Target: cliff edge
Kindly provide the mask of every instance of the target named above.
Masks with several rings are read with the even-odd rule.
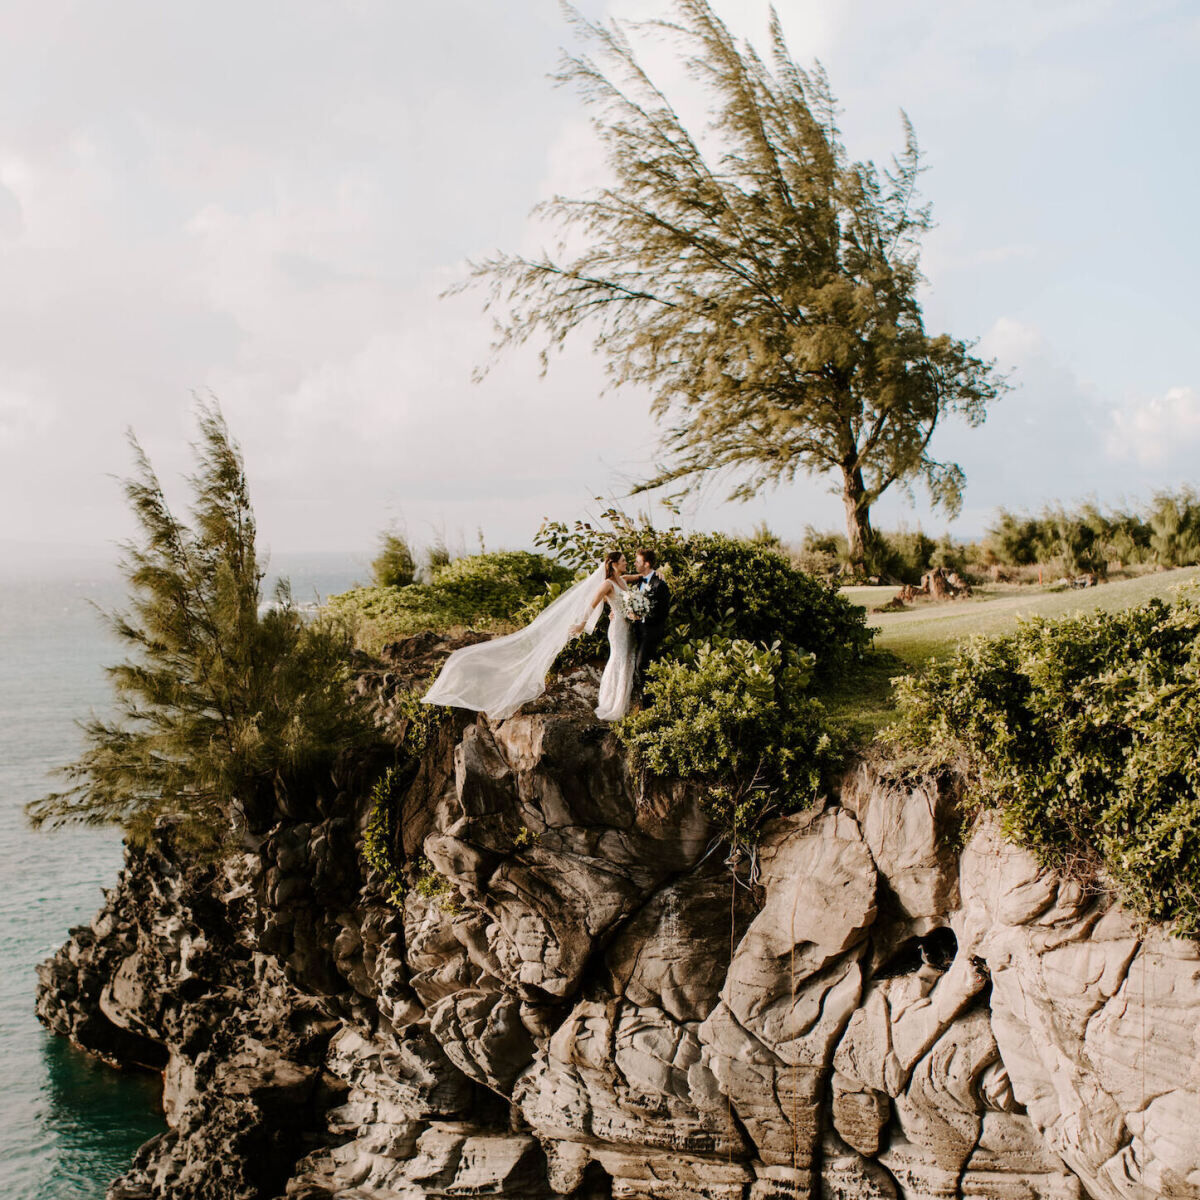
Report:
[[[1044,871],[985,818],[959,846],[952,782],[909,784],[862,764],[825,807],[770,822],[751,861],[730,862],[692,787],[640,784],[611,733],[589,716],[595,677],[582,669],[532,710],[496,724],[455,712],[397,778],[391,848],[409,884],[402,899],[361,854],[373,810],[366,776],[335,778],[309,812],[277,811],[269,828],[242,830],[242,851],[219,864],[190,863],[161,824],[151,847],[133,850],[102,911],[39,970],[38,1013],[49,1027],[111,1062],[162,1071],[168,1131],[144,1147],[110,1199],[378,1200],[488,1196],[541,1200],[779,1200],[797,1198],[1200,1200],[1200,949],[1137,922],[1096,892]],[[364,676],[385,721],[406,664],[439,648],[430,640],[396,649],[391,669]]]

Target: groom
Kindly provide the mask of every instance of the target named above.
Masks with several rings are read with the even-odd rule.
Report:
[[[657,557],[652,549],[638,549],[635,554],[635,575],[626,577],[631,586],[645,594],[649,603],[649,612],[640,620],[634,622],[633,629],[637,649],[633,692],[635,698],[640,698],[644,690],[646,670],[657,656],[667,631],[667,621],[671,600],[670,587],[656,571]]]

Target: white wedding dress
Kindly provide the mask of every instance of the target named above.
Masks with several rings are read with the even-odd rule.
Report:
[[[609,644],[609,657],[600,681],[598,703],[595,714],[600,720],[613,721],[620,719],[628,710],[635,678],[636,646],[631,623],[624,611],[622,596],[627,589],[618,584],[605,598],[609,608],[608,640]]]
[[[553,601],[529,625],[514,633],[453,651],[422,701],[426,703],[482,711],[492,720],[503,720],[545,691],[545,678],[558,654],[574,634],[574,627],[582,624],[589,632],[594,629],[602,609],[591,605],[604,581],[603,565]],[[617,608],[612,607],[609,635],[611,654],[601,682],[601,698],[609,697],[607,710],[622,715],[628,706],[635,659],[632,631],[616,596]]]

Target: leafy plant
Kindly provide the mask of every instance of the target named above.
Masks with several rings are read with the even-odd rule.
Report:
[[[403,535],[393,531],[387,531],[381,537],[379,555],[372,561],[372,573],[376,585],[380,587],[398,587],[412,584],[416,577],[416,563],[407,539]]]
[[[814,658],[777,645],[764,648],[742,640],[710,640],[689,649],[680,659],[655,662],[647,674],[652,703],[616,724],[616,734],[630,754],[631,766],[655,776],[695,780],[705,783],[707,810],[734,842],[751,843],[762,817],[770,811],[788,812],[813,802],[838,760],[838,747],[824,719],[824,708],[805,690],[813,674]]]
[[[445,876],[441,875],[428,859],[423,856],[416,861],[416,881],[414,890],[422,897],[437,904],[442,911],[448,913],[458,912],[460,907],[453,885]]]
[[[863,610],[839,594],[835,585],[802,572],[769,543],[719,534],[685,533],[677,527],[656,531],[645,518],[633,519],[618,510],[608,510],[599,525],[588,522],[544,524],[538,536],[539,544],[580,570],[599,562],[608,550],[621,546],[629,558],[639,546],[653,548],[672,590],[672,624],[664,652],[669,657],[682,653],[687,644],[715,637],[766,643],[778,641],[817,655],[819,680],[830,681],[862,657],[873,639]],[[567,653],[578,656],[581,648],[570,646]],[[549,593],[534,603],[543,604],[553,597]]]
[[[86,721],[84,754],[64,770],[75,786],[32,803],[27,810],[35,824],[118,823],[135,842],[145,840],[159,815],[174,814],[180,838],[210,848],[220,843],[236,807],[255,825],[268,819],[280,794],[293,806],[306,804],[341,756],[372,741],[371,728],[349,689],[350,636],[344,624],[329,617],[308,623],[293,606],[285,583],[277,589],[273,605],[262,606],[262,572],[255,551],[255,526],[241,454],[216,406],[198,407],[199,432],[190,526],[171,512],[149,461],[131,434],[136,473],[123,486],[141,536],[125,544],[121,567],[131,591],[127,610],[108,614],[108,624],[132,656],[107,670],[115,693],[117,716]]]
[[[1174,920],[1180,934],[1200,934],[1200,721],[1200,594],[1193,588],[1168,605],[1159,600],[1117,613],[1098,612],[1059,621],[1032,620],[1009,637],[968,642],[947,662],[933,665],[897,686],[904,722],[891,737],[938,761],[956,760],[967,767],[970,802],[999,811],[1004,832],[1051,868],[1086,861],[1101,871],[1123,903],[1150,920]]]
[[[377,872],[383,881],[385,896],[394,907],[400,907],[407,889],[395,859],[395,852],[398,836],[395,807],[395,793],[397,781],[397,772],[395,767],[386,770],[372,788],[372,809],[364,834],[363,855],[368,864]]]
[[[425,630],[444,630],[461,626],[492,628],[510,623],[528,601],[552,585],[571,579],[571,571],[539,554],[519,551],[486,553],[461,557],[436,568],[429,583],[394,587],[354,588],[328,600],[326,610],[347,619],[358,628],[360,643],[376,648],[384,642]]]
[[[384,884],[386,898],[394,907],[400,907],[407,890],[403,877],[398,805],[406,783],[411,781],[419,758],[428,747],[438,728],[446,719],[447,709],[421,703],[420,690],[408,690],[393,700],[393,711],[403,730],[400,742],[401,762],[387,769],[373,785],[371,813],[364,833],[363,857],[379,874]]]

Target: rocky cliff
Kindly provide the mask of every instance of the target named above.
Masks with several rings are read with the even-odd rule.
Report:
[[[218,866],[190,863],[163,826],[153,847],[133,852],[100,914],[41,968],[38,1010],[46,1024],[111,1062],[162,1070],[169,1132],[145,1146],[110,1198],[368,1200],[495,1196],[539,1200],[772,1200],[786,1198],[1200,1199],[1200,955],[1195,944],[1143,929],[1094,891],[1043,872],[985,821],[959,847],[951,785],[905,784],[862,765],[825,807],[770,823],[753,860],[729,862],[692,789],[638,786],[609,730],[589,717],[593,679],[583,670],[534,710],[495,725],[457,713],[406,772],[397,798],[396,855],[435,868],[395,906],[360,854],[371,802],[361,780],[335,780],[312,812],[280,812],[270,829],[244,829],[242,853]],[[384,717],[414,653],[437,656],[431,643],[397,648],[394,670],[365,677]]]

